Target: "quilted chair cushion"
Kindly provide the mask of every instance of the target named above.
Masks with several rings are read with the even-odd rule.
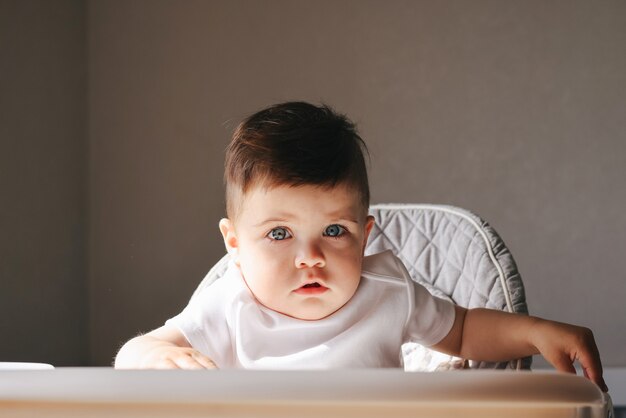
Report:
[[[500,237],[486,222],[470,212],[456,207],[440,205],[381,204],[370,207],[370,213],[377,219],[365,251],[367,255],[390,249],[404,262],[413,280],[425,286],[436,296],[449,297],[454,303],[468,308],[483,307],[524,314],[528,313],[522,281],[513,258]],[[427,370],[458,368],[461,363],[458,359],[433,352],[410,342],[403,347],[405,370]],[[526,359],[499,363],[469,362],[470,368],[530,368],[531,357]]]

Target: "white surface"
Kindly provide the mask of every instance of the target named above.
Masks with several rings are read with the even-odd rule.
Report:
[[[603,367],[603,375],[606,383],[609,389],[609,393],[612,399],[613,405],[617,406],[626,407],[626,367]],[[535,372],[545,373],[546,372],[554,372],[555,368],[551,368],[542,358],[543,363],[541,363],[539,367],[534,369]],[[582,372],[577,366],[577,373],[582,376]],[[533,361],[533,365],[536,359],[538,356]]]
[[[52,365],[43,363],[19,362],[0,362],[0,371],[7,370],[51,370],[55,368]]]
[[[278,402],[283,401],[308,403],[329,401],[338,402],[406,402],[411,403],[454,402],[469,403],[476,402],[557,404],[570,403],[574,405],[598,405],[603,402],[601,391],[587,379],[574,375],[553,373],[490,371],[474,371],[427,373],[407,373],[396,369],[366,370],[300,371],[201,371],[116,370],[105,368],[60,368],[48,371],[0,371],[0,400],[26,400],[114,402],[217,402],[222,403],[246,401]]]
[[[468,417],[575,417],[598,418],[607,416],[606,401],[598,387],[583,377],[568,374],[503,371],[471,371],[427,373],[409,373],[396,369],[339,370],[325,371],[235,371],[131,370],[123,371],[106,368],[61,368],[47,371],[0,371],[0,416],[77,417],[198,417],[202,416],[239,417],[276,417],[307,416],[377,418],[383,415],[391,417],[457,417],[461,415]]]

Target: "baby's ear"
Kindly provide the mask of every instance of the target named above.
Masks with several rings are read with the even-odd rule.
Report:
[[[227,252],[232,256],[236,256],[238,251],[238,242],[235,231],[233,222],[227,218],[222,218],[219,223],[219,228],[224,240],[224,242]]]

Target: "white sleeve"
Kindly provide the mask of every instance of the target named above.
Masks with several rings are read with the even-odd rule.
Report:
[[[409,309],[407,323],[405,330],[405,342],[414,342],[429,347],[441,341],[449,332],[453,325],[455,317],[455,311],[454,304],[451,302],[433,295],[423,286],[413,281],[403,263],[398,259],[397,261],[409,287]]]
[[[233,362],[232,354],[233,350],[226,318],[227,314],[228,298],[224,288],[226,278],[221,278],[220,280],[204,289],[190,301],[181,313],[166,321],[166,325],[176,327],[185,337],[194,349],[209,357],[219,368],[229,367]]]

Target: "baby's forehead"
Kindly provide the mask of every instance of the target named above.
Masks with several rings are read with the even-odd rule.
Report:
[[[360,219],[362,214],[368,210],[362,207],[362,200],[356,188],[346,184],[332,185],[257,185],[250,188],[238,196],[239,215],[249,218],[261,218],[269,216],[279,216],[285,218],[319,217]]]

